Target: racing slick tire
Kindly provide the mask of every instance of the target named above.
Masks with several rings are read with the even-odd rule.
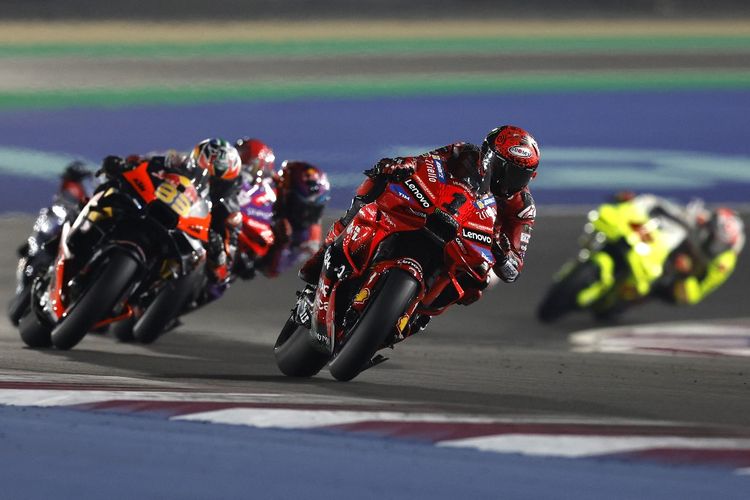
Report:
[[[382,286],[378,286],[375,292],[368,302],[358,322],[354,325],[347,341],[329,364],[329,370],[333,377],[340,381],[349,381],[358,375],[367,365],[377,351],[393,333],[395,326],[418,292],[419,284],[412,275],[398,268],[391,268],[382,279]]]
[[[21,339],[28,347],[35,348],[48,348],[52,346],[51,335],[51,327],[41,322],[33,310],[28,310],[25,316],[22,317],[18,325]]]
[[[115,323],[110,327],[110,331],[119,342],[127,343],[135,341],[135,338],[133,334],[133,328],[136,321],[135,317],[132,316]]]
[[[314,346],[309,329],[295,321],[294,314],[292,314],[282,329],[274,346],[274,353],[278,368],[285,375],[291,377],[311,377],[315,375],[326,365],[330,356],[322,352]]]
[[[590,260],[578,264],[567,274],[561,279],[553,284],[547,292],[537,309],[537,316],[540,321],[548,323],[558,320],[566,314],[578,309],[577,294],[599,280],[600,272],[598,265]]]
[[[98,275],[70,308],[67,315],[52,331],[52,343],[57,349],[68,350],[78,344],[97,322],[110,313],[134,278],[139,268],[139,263],[127,252],[115,249],[101,266],[103,267]]]
[[[27,283],[24,287],[21,292],[12,298],[8,305],[8,316],[10,321],[14,326],[18,326],[21,319],[29,309],[31,298],[31,283]]]
[[[193,293],[196,282],[195,273],[191,273],[170,281],[165,284],[143,314],[135,323],[133,330],[133,336],[136,341],[145,344],[153,343],[164,333],[168,325],[176,319]]]

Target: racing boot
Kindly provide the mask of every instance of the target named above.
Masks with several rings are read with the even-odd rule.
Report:
[[[327,249],[352,221],[363,205],[372,201],[384,190],[388,180],[382,175],[380,180],[377,184],[370,178],[366,179],[358,189],[357,194],[353,199],[350,206],[345,215],[336,221],[329,231],[320,249],[304,263],[298,274],[299,278],[310,284],[317,285],[320,274],[322,270],[325,253]]]
[[[345,225],[342,218],[334,222],[327,235],[322,246],[304,263],[298,273],[299,278],[312,285],[317,285],[323,265],[325,252],[333,242],[345,229]]]

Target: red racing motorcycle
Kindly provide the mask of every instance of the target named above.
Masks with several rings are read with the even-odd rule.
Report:
[[[495,261],[491,250],[496,209],[493,195],[477,196],[469,184],[446,176],[441,160],[431,158],[410,177],[400,182],[380,179],[382,192],[374,202],[364,205],[346,229],[327,250],[318,284],[298,293],[298,300],[276,342],[274,350],[278,367],[286,376],[307,377],[317,374],[327,363],[334,378],[343,381],[351,380],[361,372],[385,360],[377,351],[394,344],[424,327],[431,316],[439,315],[465,295],[462,285],[483,286]]]

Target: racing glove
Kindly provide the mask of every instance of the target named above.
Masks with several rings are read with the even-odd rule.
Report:
[[[212,230],[209,234],[209,240],[206,247],[207,255],[207,268],[209,278],[214,282],[224,282],[228,277],[228,260],[226,250],[225,242],[219,233]]]
[[[510,283],[514,282],[518,278],[520,271],[520,264],[517,257],[511,248],[510,243],[506,235],[501,233],[497,239],[493,244],[492,248],[492,252],[496,262],[493,268],[498,277],[505,282]]]
[[[110,155],[105,157],[103,161],[100,169],[96,175],[103,173],[108,177],[115,177],[120,174],[126,169],[126,165],[125,161],[120,156]]]
[[[365,171],[366,175],[372,178],[381,175],[385,176],[390,180],[400,182],[413,175],[416,169],[416,163],[414,159],[407,159],[399,158],[395,159],[387,158],[383,158],[369,170]]]

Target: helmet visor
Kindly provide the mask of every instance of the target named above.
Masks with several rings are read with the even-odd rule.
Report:
[[[526,168],[506,160],[498,155],[493,151],[488,151],[485,157],[485,164],[491,172],[492,177],[491,188],[492,192],[496,195],[508,197],[520,191],[527,186],[534,174],[535,168]]]

